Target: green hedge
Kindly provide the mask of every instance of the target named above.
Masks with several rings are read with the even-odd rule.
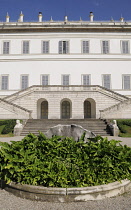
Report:
[[[120,120],[117,120],[117,124],[119,128],[121,133],[126,133],[126,131],[125,127],[127,126],[131,126],[131,120],[130,119],[122,120],[124,119]]]
[[[24,184],[39,185],[47,187],[82,187],[91,186],[110,183],[116,181],[121,180],[126,178],[131,180],[131,148],[126,146],[122,146],[118,141],[114,140],[108,141],[107,138],[98,137],[94,139],[94,141],[89,140],[86,144],[83,139],[84,139],[84,135],[77,143],[72,138],[55,136],[50,139],[46,138],[41,132],[39,136],[37,136],[30,134],[21,141],[12,141],[12,144],[0,142],[1,149],[0,152],[0,177],[8,183],[12,181],[17,182]]]
[[[4,134],[13,133],[14,127],[16,124],[16,120],[12,119],[14,120],[4,120],[0,121],[0,127],[1,125],[5,125],[5,126],[2,131],[1,134]]]
[[[7,122],[7,120],[0,120],[0,126],[5,125]]]

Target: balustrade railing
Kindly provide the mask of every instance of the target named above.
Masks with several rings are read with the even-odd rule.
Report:
[[[117,99],[120,101],[122,101],[127,99],[129,98],[125,96],[108,89],[105,88],[101,86],[97,85],[91,85],[87,86],[79,85],[71,85],[67,86],[57,85],[49,85],[47,86],[35,85],[23,90],[22,90],[16,93],[6,97],[4,99],[11,101],[15,100],[16,99],[25,96],[23,95],[27,95],[32,92],[99,92],[107,95]]]

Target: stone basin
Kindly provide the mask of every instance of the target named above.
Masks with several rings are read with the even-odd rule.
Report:
[[[38,201],[53,202],[81,202],[91,200],[101,200],[103,199],[112,197],[117,196],[130,191],[131,189],[131,181],[130,181],[126,179],[119,182],[118,181],[104,185],[93,186],[91,187],[71,188],[62,188],[35,186],[23,184],[24,185],[17,183],[12,182],[9,184],[4,184],[3,187],[6,191],[10,192],[19,197]]]

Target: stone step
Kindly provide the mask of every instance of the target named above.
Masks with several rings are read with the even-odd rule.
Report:
[[[56,123],[59,124],[68,124],[66,123],[72,124],[79,123],[86,124],[84,123],[89,124],[103,124],[103,122],[101,121],[46,121],[42,120],[44,121],[37,121],[39,122],[35,121],[33,122],[31,121],[27,123],[30,124],[36,124],[34,123],[41,124],[48,124],[46,123],[51,124],[55,123],[56,125]]]
[[[44,128],[40,127],[42,128],[38,127],[33,127],[35,128],[31,127],[25,127],[24,130],[26,131],[31,130],[35,130],[33,131],[38,130],[47,130],[51,127],[44,127],[46,128],[42,127]],[[108,130],[104,127],[84,127],[85,129],[90,130],[100,131],[103,130]]]
[[[39,132],[43,132],[44,133],[48,131],[46,130],[23,130],[22,134],[23,133],[27,133],[27,135],[30,131],[30,133],[37,132],[38,133]],[[100,134],[101,135],[103,133],[109,133],[110,135],[110,132],[105,130],[98,131],[94,130],[89,130],[92,132],[96,134]]]
[[[67,120],[53,119],[54,120],[50,119],[49,120],[47,119],[29,119],[26,124],[21,134],[23,136],[27,135],[29,132],[37,135],[40,133],[37,131],[46,132],[50,128],[59,124],[68,125],[72,124],[76,124],[79,125],[88,130],[90,130],[96,134],[97,135],[103,135],[103,136],[107,135],[111,135],[107,128],[105,127],[107,126],[105,122],[101,120],[97,119],[71,119]]]
[[[39,135],[39,132],[22,132],[21,136],[25,136],[29,134],[30,133],[32,133],[36,135]],[[105,136],[110,136],[110,133],[102,132],[100,133],[95,133],[96,135]],[[42,133],[44,133],[43,131]]]
[[[25,127],[24,130],[48,130],[52,127],[53,127],[58,125],[50,125],[52,126],[39,127],[40,126],[36,127]],[[98,127],[94,126],[96,127],[92,126],[90,127],[88,126],[84,126],[78,125],[88,130],[106,130],[106,127]]]

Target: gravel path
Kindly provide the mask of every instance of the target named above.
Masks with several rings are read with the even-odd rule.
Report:
[[[77,202],[71,203],[54,203],[40,202],[28,200],[20,198],[17,197],[9,193],[4,190],[0,190],[0,210],[131,210],[131,192],[128,193],[118,197],[106,199],[99,201]]]
[[[108,136],[106,137],[110,140],[113,139],[122,141],[121,144],[124,145],[126,144],[127,145],[130,147],[131,147],[131,138],[117,137],[112,136]],[[0,141],[5,142],[15,141],[19,141],[25,137],[22,136],[17,136],[13,137],[0,137]]]

